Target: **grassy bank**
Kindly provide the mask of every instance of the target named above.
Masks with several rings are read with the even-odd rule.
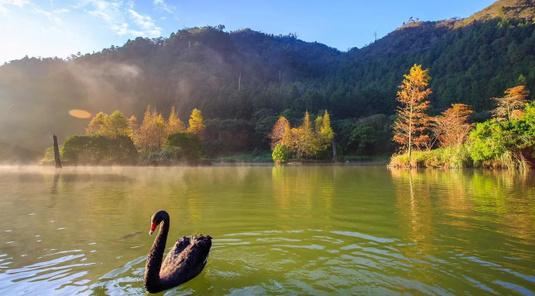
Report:
[[[471,167],[473,166],[473,162],[468,151],[465,147],[455,148],[452,147],[448,148],[442,148],[426,151],[414,151],[410,157],[405,153],[392,156],[389,166],[400,168],[416,168],[420,167],[433,168],[458,168]]]

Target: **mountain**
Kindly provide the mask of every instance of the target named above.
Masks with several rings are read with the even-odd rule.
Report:
[[[331,81],[335,86],[333,92],[336,101],[346,101],[345,106],[340,106],[340,112],[349,111],[348,116],[366,115],[376,113],[391,113],[395,106],[394,96],[403,76],[414,63],[420,64],[429,69],[432,80],[430,86],[434,93],[430,98],[435,114],[447,108],[453,103],[467,103],[480,113],[493,108],[490,98],[502,95],[505,89],[523,83],[531,90],[535,89],[535,67],[534,3],[526,0],[502,0],[466,19],[453,19],[435,22],[410,21],[376,42],[362,49],[354,49],[344,56],[341,68]],[[361,114],[348,107],[356,102],[361,105],[357,108]],[[373,100],[365,99],[373,95]],[[499,14],[500,10],[506,13]]]
[[[471,23],[475,21],[487,21],[500,18],[500,19],[521,20],[528,21],[532,20],[535,16],[535,1],[531,0],[501,0],[497,1],[488,7],[477,13],[476,13],[462,22],[461,21],[462,25],[466,25]]]
[[[178,31],[167,38],[136,38],[119,47],[106,48],[97,53],[71,57],[67,60],[26,58],[0,65],[0,151],[11,151],[3,159],[10,159],[24,149],[24,159],[36,159],[51,142],[52,134],[57,134],[61,141],[70,135],[82,133],[90,120],[73,118],[67,112],[72,109],[83,109],[95,114],[100,111],[110,113],[117,109],[127,116],[136,115],[140,121],[147,105],[154,106],[167,117],[171,106],[175,106],[182,120],[186,122],[192,108],[200,108],[207,123],[207,152],[230,153],[238,151],[268,149],[266,137],[278,116],[283,113],[295,126],[306,110],[314,114],[329,109],[335,128],[337,121],[348,120],[354,123],[360,118],[381,114],[391,115],[395,113],[397,87],[412,65],[417,63],[430,70],[432,94],[432,113],[439,113],[453,103],[467,103],[478,112],[474,119],[483,119],[492,107],[491,97],[501,96],[506,88],[521,84],[535,92],[535,22],[534,3],[530,0],[501,0],[468,18],[431,22],[412,19],[383,38],[361,49],[355,48],[345,53],[321,44],[301,41],[294,35],[271,35],[248,29],[225,33],[222,27],[191,28]],[[348,134],[341,130],[335,130],[341,143]]]

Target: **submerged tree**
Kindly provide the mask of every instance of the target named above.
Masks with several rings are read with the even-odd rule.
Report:
[[[397,118],[393,126],[394,134],[394,141],[406,147],[409,157],[413,146],[419,148],[424,146],[427,142],[429,137],[425,132],[429,124],[429,117],[425,112],[429,107],[429,102],[425,99],[433,92],[427,87],[429,83],[430,77],[427,69],[423,70],[421,66],[415,64],[410,70],[409,74],[404,75],[404,79],[397,94],[396,100],[402,105],[397,107]]]

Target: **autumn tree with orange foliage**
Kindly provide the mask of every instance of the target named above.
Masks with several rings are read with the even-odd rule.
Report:
[[[161,113],[158,112],[154,109],[152,112],[149,105],[144,114],[143,122],[141,124],[134,140],[134,142],[138,150],[148,152],[157,152],[161,150],[166,144],[167,137],[167,133],[165,121]]]
[[[434,117],[432,120],[432,130],[441,147],[458,147],[462,145],[467,137],[473,126],[467,122],[469,116],[474,113],[467,104],[451,104],[452,107],[443,112],[441,116]]]
[[[513,119],[518,119],[521,117],[523,110],[525,106],[528,102],[527,98],[529,95],[529,91],[525,89],[525,85],[521,85],[514,87],[510,88],[505,91],[505,96],[501,98],[492,98],[497,104],[496,108],[492,111],[495,118],[496,118],[500,121],[505,121]]]
[[[168,119],[167,126],[167,134],[170,135],[179,132],[184,132],[185,130],[184,122],[179,118],[175,108],[173,105]]]
[[[278,144],[283,144],[283,139],[284,135],[288,136],[289,135],[291,130],[290,123],[284,116],[281,116],[274,125],[272,129],[272,131],[269,136],[270,140],[270,145],[272,152]],[[287,140],[285,144],[285,146],[289,144]]]
[[[397,118],[393,126],[394,136],[394,141],[406,147],[409,158],[411,155],[412,147],[420,148],[427,144],[429,137],[425,132],[429,126],[429,117],[425,112],[429,107],[429,101],[425,99],[433,92],[427,87],[431,78],[428,74],[428,70],[423,70],[421,66],[415,64],[410,70],[409,74],[404,75],[404,79],[399,87],[400,89],[397,93],[396,100],[402,105],[397,107]]]

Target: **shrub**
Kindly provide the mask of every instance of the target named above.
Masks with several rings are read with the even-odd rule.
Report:
[[[72,136],[65,141],[61,149],[62,158],[68,163],[77,164],[110,165],[108,164],[134,164],[137,160],[138,154],[133,142],[128,136],[118,136],[114,139],[102,136]]]
[[[272,155],[273,161],[278,164],[279,163],[283,163],[287,162],[290,156],[290,153],[286,146],[280,144],[276,144],[278,145],[274,148]]]
[[[198,137],[194,134],[186,132],[178,132],[169,136],[167,140],[168,152],[173,160],[184,161],[190,163],[194,163],[199,161],[201,156],[202,145]]]

